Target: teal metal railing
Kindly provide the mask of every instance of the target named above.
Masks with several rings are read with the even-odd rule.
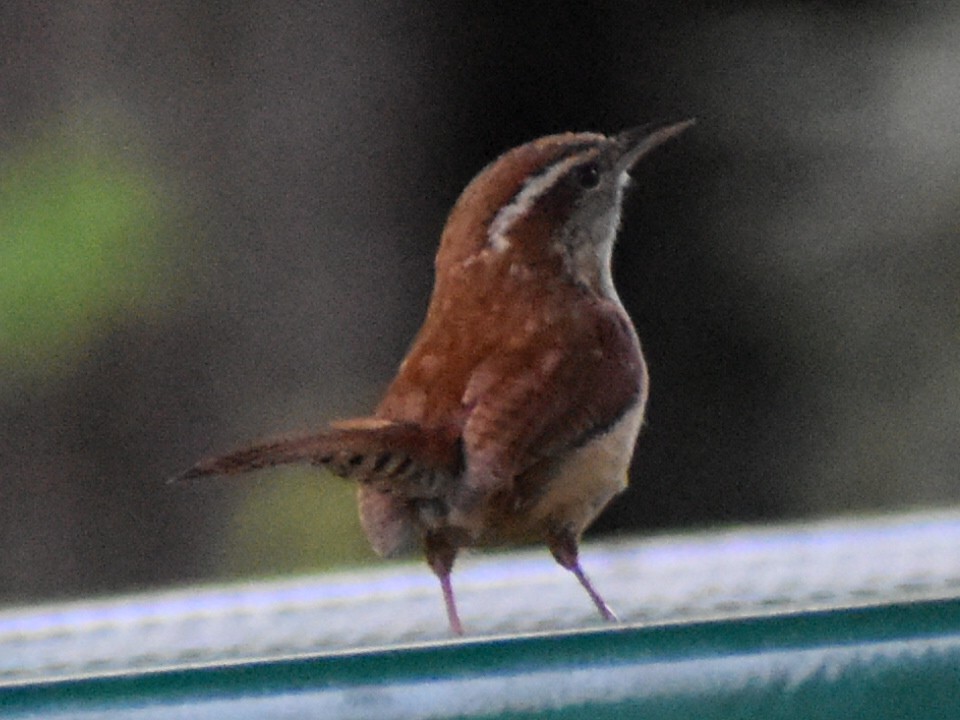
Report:
[[[465,620],[477,635],[456,641],[446,640],[442,609],[432,578],[417,564],[316,578],[199,589],[9,611],[0,615],[0,717],[124,717],[525,718],[675,718],[960,717],[960,513],[916,513],[907,515],[647,539],[587,548],[585,562],[628,622],[615,628],[597,624],[576,583],[541,553],[514,553],[472,559],[457,573]]]

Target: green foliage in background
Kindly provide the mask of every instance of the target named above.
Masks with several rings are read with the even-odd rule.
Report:
[[[0,162],[0,364],[8,378],[56,376],[76,364],[92,341],[120,319],[141,314],[156,296],[163,251],[159,242],[161,221],[159,184],[137,163],[126,147],[116,147],[98,138],[58,137],[28,144]]]
[[[221,569],[225,576],[270,575],[309,571],[372,561],[375,556],[362,532],[357,513],[355,484],[314,468],[296,468],[271,471],[260,475],[250,488],[247,497],[239,505],[224,536]]]

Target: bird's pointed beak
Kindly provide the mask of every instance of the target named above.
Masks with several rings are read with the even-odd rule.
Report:
[[[645,125],[625,130],[615,136],[614,140],[618,155],[615,166],[622,172],[627,172],[635,165],[638,160],[660,145],[680,134],[695,123],[695,119],[691,118],[680,122],[662,125]]]

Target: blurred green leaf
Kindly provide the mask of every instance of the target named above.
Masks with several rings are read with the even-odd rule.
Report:
[[[82,138],[58,138],[34,144],[9,158],[0,168],[0,366],[19,374],[46,375],[69,368],[92,340],[121,318],[140,313],[155,298],[162,252],[158,242],[161,219],[158,182],[119,149],[104,148],[102,143],[85,143]]]
[[[309,571],[370,561],[375,557],[360,527],[356,505],[356,485],[314,468],[274,470],[267,477],[251,486],[249,493],[239,505],[224,536],[225,544],[220,567],[226,576],[267,575]]]

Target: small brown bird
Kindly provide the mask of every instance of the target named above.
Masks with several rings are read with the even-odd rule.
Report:
[[[452,632],[463,634],[449,575],[460,548],[538,541],[546,543],[559,565],[573,572],[606,620],[617,618],[583,572],[577,554],[581,534],[615,495],[626,487],[628,467],[643,419],[648,389],[647,371],[637,334],[613,287],[611,259],[628,172],[637,160],[693,123],[687,121],[652,129],[640,127],[611,136],[583,132],[551,135],[510,150],[483,170],[464,190],[448,218],[436,259],[435,285],[425,321],[374,415],[335,423],[318,433],[267,441],[223,456],[202,460],[178,479],[237,474],[264,467],[306,461],[357,482],[361,523],[375,551],[386,557],[420,545],[440,581]]]

